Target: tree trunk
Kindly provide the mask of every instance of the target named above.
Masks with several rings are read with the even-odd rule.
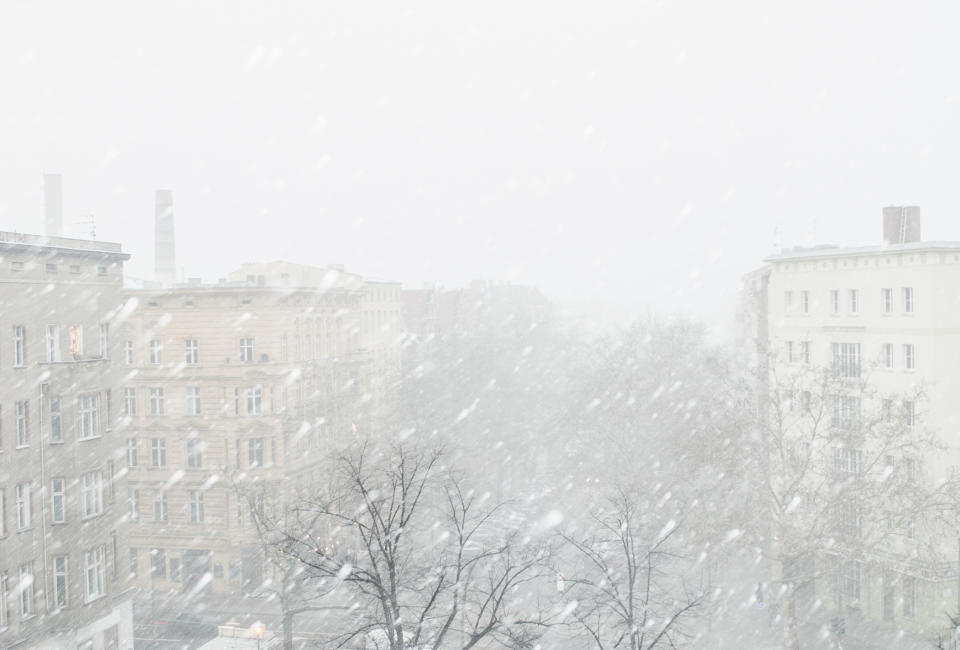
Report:
[[[293,650],[293,615],[285,611],[282,613],[282,628],[283,650]]]

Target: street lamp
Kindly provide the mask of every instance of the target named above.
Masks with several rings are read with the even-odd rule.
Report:
[[[260,650],[260,642],[263,635],[266,629],[265,624],[258,622],[252,626],[252,632],[254,636],[257,640],[257,649]]]

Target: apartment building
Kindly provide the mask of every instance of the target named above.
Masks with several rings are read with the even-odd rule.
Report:
[[[0,501],[0,647],[112,649],[132,647],[131,594],[128,582],[123,451],[126,438],[115,402],[125,371],[115,361],[123,355],[117,336],[124,262],[130,257],[115,243],[0,232]]]
[[[321,463],[336,447],[372,430],[379,371],[364,336],[363,313],[369,289],[362,277],[336,270],[279,263],[246,265],[215,285],[192,284],[163,289],[139,289],[126,291],[128,318],[122,334],[122,362],[128,372],[118,407],[128,423],[125,442],[130,520],[130,569],[143,593],[156,607],[185,607],[190,597],[216,598],[259,589],[263,580],[259,541],[251,519],[250,506],[262,503],[274,508],[297,489],[307,489],[328,479]]]
[[[888,476],[907,476],[910,483],[939,485],[955,476],[960,457],[960,412],[956,400],[960,343],[960,242],[922,242],[919,207],[890,207],[883,210],[883,244],[877,246],[794,248],[767,257],[765,266],[745,277],[741,325],[754,344],[761,371],[768,382],[774,368],[779,379],[816,367],[831,369],[833,376],[868,388],[863,398],[836,392],[825,406],[833,427],[851,429],[872,417],[905,431],[921,427],[934,433],[945,446],[941,452],[920,458],[894,452],[887,456],[878,481]],[[951,626],[945,613],[958,612],[957,527],[944,518],[921,533],[914,529],[913,521],[891,521],[885,522],[891,532],[883,548],[842,564],[838,575],[824,576],[816,585],[816,598],[862,617],[933,638]],[[837,471],[848,474],[861,473],[860,451],[853,448],[834,449]],[[809,391],[784,396],[792,410],[803,412]],[[952,561],[928,562],[929,552]]]

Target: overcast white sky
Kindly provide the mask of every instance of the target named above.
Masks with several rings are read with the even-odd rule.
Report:
[[[727,316],[741,276],[770,251],[779,224],[783,243],[878,243],[882,205],[905,203],[922,205],[925,239],[960,239],[956,180],[960,174],[960,42],[953,3],[830,2],[384,3],[268,2],[51,3],[4,1],[0,15],[0,229],[42,231],[42,171],[63,173],[66,222],[95,214],[98,238],[121,242],[131,254],[130,276],[152,276],[153,191],[163,187],[174,191],[179,267],[212,282],[243,261],[280,258],[305,263],[345,263],[348,269],[419,286],[424,279],[454,286],[480,276],[537,285],[552,295],[615,301],[624,308],[681,309],[702,317]]]

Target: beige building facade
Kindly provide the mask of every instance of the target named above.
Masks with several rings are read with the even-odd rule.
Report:
[[[128,579],[123,466],[123,425],[115,402],[124,371],[116,363],[121,350],[118,338],[124,260],[128,259],[119,244],[2,232],[0,236],[0,502],[0,647],[112,649],[132,647],[131,591]]]

